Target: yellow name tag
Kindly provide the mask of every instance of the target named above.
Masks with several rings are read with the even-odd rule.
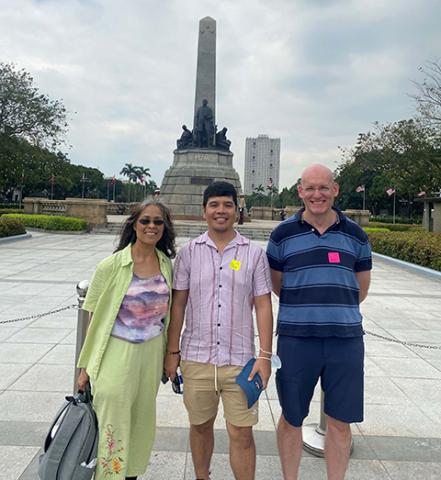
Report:
[[[236,271],[240,270],[241,266],[241,262],[237,260],[233,259],[230,263],[230,265],[229,265],[231,269]]]

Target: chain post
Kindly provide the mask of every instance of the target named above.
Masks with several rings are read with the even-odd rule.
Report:
[[[320,417],[319,424],[307,424],[302,428],[303,442],[303,446],[304,450],[313,455],[319,457],[324,457],[325,445],[325,438],[327,426],[327,418],[324,409],[324,393],[321,389],[320,404]],[[352,454],[353,448],[353,441],[352,439],[350,454]]]
[[[78,389],[77,384],[77,380],[80,370],[77,366],[78,359],[86,336],[88,326],[89,314],[88,312],[82,309],[89,285],[89,280],[83,280],[78,283],[76,287],[78,298],[77,332],[76,342],[75,365],[73,387],[73,393],[75,394]]]
[[[325,392],[321,391],[320,402],[320,420],[319,424],[309,424],[305,425],[302,429],[303,441],[303,448],[308,452],[315,456],[322,457],[324,456],[325,437],[326,432],[327,424],[326,416],[324,412],[324,393]]]

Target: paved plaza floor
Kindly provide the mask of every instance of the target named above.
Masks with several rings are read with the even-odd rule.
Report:
[[[354,448],[347,479],[401,479],[441,479],[441,349],[421,348],[392,342],[367,334],[366,342],[365,422],[353,425]],[[35,480],[38,453],[49,425],[65,394],[72,393],[77,311],[71,309],[53,315],[0,325],[0,480]],[[80,280],[89,279],[98,261],[112,252],[115,238],[109,235],[72,235],[35,232],[31,239],[0,244],[0,322],[41,313],[77,303],[75,286]],[[437,346],[441,345],[441,281],[376,258],[374,262],[373,280],[369,297],[362,305],[365,329],[374,333],[408,342]],[[194,479],[189,449],[187,417],[180,397],[172,393],[169,385],[161,386],[157,401],[157,438],[149,467],[143,479]],[[260,403],[260,421],[255,430],[258,457],[256,479],[282,479],[275,441],[275,425],[280,413],[273,379]],[[228,462],[228,445],[221,411],[216,421],[216,444],[212,467],[212,480],[233,479]],[[301,479],[326,479],[324,460],[305,453],[301,466]],[[319,393],[317,387],[307,423],[317,422],[319,417]],[[177,242],[181,245],[189,239],[179,238]],[[277,298],[273,306],[277,312]]]

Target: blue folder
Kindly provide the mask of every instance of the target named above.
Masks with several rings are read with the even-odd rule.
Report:
[[[255,374],[254,378],[250,381],[248,381],[248,378],[255,362],[255,358],[251,358],[243,368],[239,375],[236,378],[236,382],[243,390],[247,398],[248,408],[252,408],[251,407],[258,399],[263,390],[263,383],[261,378],[259,374]]]

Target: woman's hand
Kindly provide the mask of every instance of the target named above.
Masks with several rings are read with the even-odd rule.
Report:
[[[177,367],[179,366],[180,362],[180,354],[174,354],[166,353],[164,361],[164,370],[168,378],[172,381],[173,381],[176,376]]]
[[[78,388],[79,390],[84,392],[86,389],[87,385],[89,382],[89,376],[84,368],[82,368],[78,377],[77,382]]]

